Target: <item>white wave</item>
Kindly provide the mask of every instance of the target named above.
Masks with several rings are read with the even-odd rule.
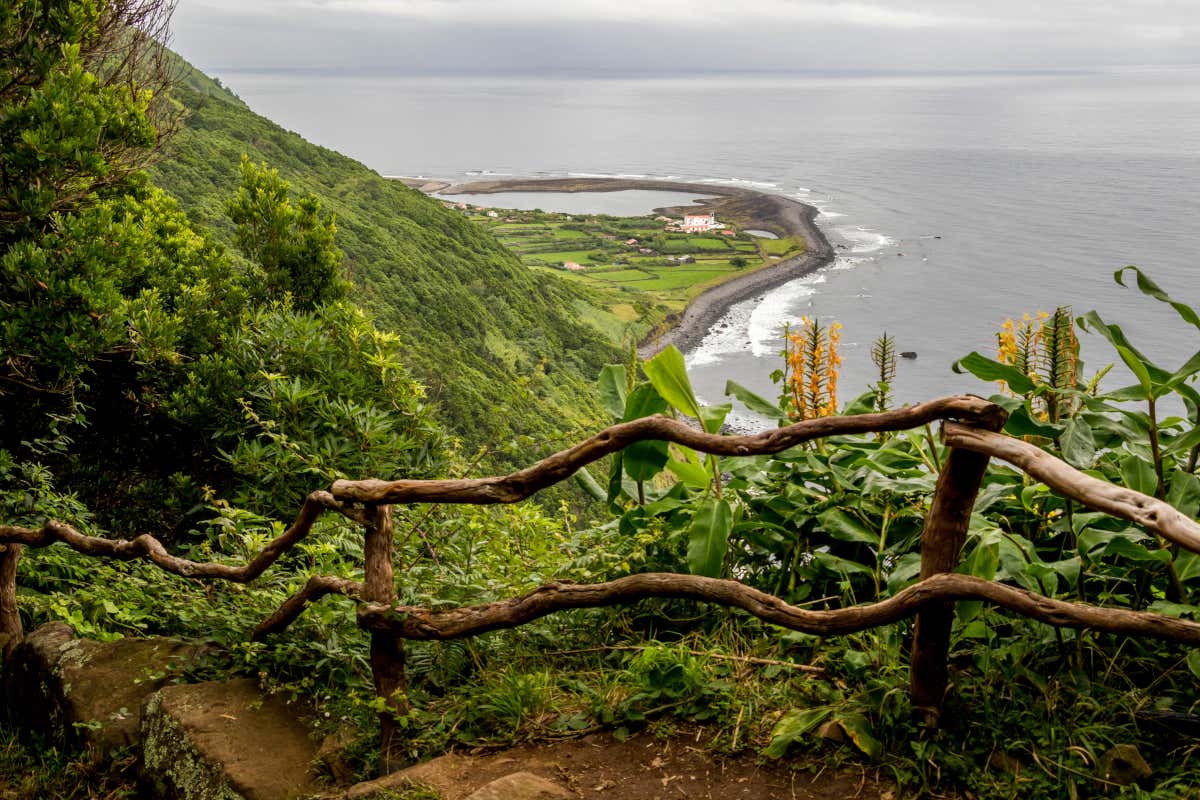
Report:
[[[836,233],[850,244],[850,253],[861,254],[877,252],[896,243],[891,237],[859,226],[845,226],[834,229]]]
[[[801,277],[765,294],[750,313],[747,333],[751,351],[755,357],[763,357],[772,355],[781,348],[781,337],[784,324],[797,321],[802,314],[799,310],[802,301],[816,294],[818,286],[827,280],[823,271],[815,274]]]
[[[698,179],[700,183],[710,183],[751,186],[760,188],[771,189],[778,188],[778,184],[770,182],[756,181],[734,177],[730,178],[721,178],[710,177]]]
[[[830,269],[834,271],[841,271],[853,269],[862,263],[876,260],[872,257],[859,258],[851,257],[837,257]]]
[[[800,194],[810,194],[812,190],[806,187],[798,186],[795,191]]]
[[[750,316],[758,299],[753,299],[733,305],[717,323],[713,325],[697,347],[687,354],[686,363],[689,368],[711,364],[719,362],[723,356],[744,353],[751,347],[748,332]]]

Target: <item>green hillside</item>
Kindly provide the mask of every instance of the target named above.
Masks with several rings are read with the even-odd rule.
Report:
[[[543,449],[565,442],[563,435],[595,422],[590,386],[601,366],[616,356],[600,333],[570,316],[582,305],[579,291],[555,276],[531,272],[487,232],[413,189],[386,179],[356,161],[309,142],[257,114],[231,92],[188,65],[173,95],[186,108],[184,126],[174,137],[165,156],[152,171],[153,179],[177,198],[192,219],[231,243],[233,230],[223,208],[238,182],[238,164],[243,154],[272,166],[297,190],[318,195],[324,210],[336,214],[338,246],[346,253],[344,263],[355,284],[354,298],[375,313],[379,325],[401,336],[413,374],[426,384],[430,400],[439,405],[441,421],[471,449],[486,445],[499,456],[493,463],[526,463],[533,458],[527,435]]]

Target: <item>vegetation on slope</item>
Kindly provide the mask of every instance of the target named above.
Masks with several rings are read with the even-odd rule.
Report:
[[[228,155],[229,185],[193,192],[191,218],[136,170],[155,138],[145,95],[104,83],[106,42],[96,23],[118,6],[102,0],[18,0],[0,14],[0,157],[6,175],[0,207],[0,521],[27,527],[58,518],[92,534],[158,531],[178,553],[239,564],[277,533],[303,493],[345,474],[463,475],[483,469],[456,456],[406,364],[427,329],[404,313],[452,323],[437,340],[448,371],[463,359],[498,379],[576,327],[532,303],[570,297],[523,271],[493,240],[424,199],[252,117],[231,97],[193,75],[194,121],[215,126],[208,156]],[[408,755],[417,759],[456,744],[496,744],[532,736],[703,723],[712,749],[849,761],[892,778],[912,794],[990,797],[1184,797],[1200,783],[1192,738],[1200,658],[1174,645],[1093,632],[1057,630],[972,601],[957,604],[951,649],[952,692],[942,730],[924,730],[908,697],[909,622],[829,641],[781,631],[738,613],[661,600],[617,609],[576,610],[473,639],[409,645]],[[401,604],[445,607],[507,597],[553,578],[592,582],[652,570],[732,577],[794,603],[829,609],[895,596],[918,577],[920,531],[946,450],[930,435],[845,436],[770,456],[713,458],[653,441],[629,447],[610,467],[607,522],[591,527],[541,506],[396,508],[396,563]],[[371,770],[377,711],[366,642],[350,599],[331,596],[314,605],[285,633],[251,643],[246,632],[315,574],[360,577],[363,531],[348,519],[326,514],[306,539],[250,585],[175,578],[147,563],[95,560],[60,545],[29,549],[20,567],[19,611],[26,627],[57,618],[98,639],[161,632],[206,639],[218,645],[192,678],[247,674],[322,703],[321,728],[359,730],[360,767]],[[1106,480],[1167,500],[1192,518],[1200,511],[1199,352],[1174,372],[1155,365],[1115,324],[1064,310],[1002,330],[999,360],[972,353],[959,366],[1005,389],[992,400],[1010,410],[1007,430]],[[1125,520],[1086,510],[1025,475],[993,464],[969,522],[962,571],[1052,597],[1196,618],[1200,557],[1165,543]],[[729,387],[749,409],[779,421],[887,407],[895,351],[885,339],[875,348],[880,383],[848,405],[838,404],[838,330],[808,320],[789,335],[778,403]],[[668,410],[716,432],[730,407],[698,405],[675,350],[654,360],[601,369],[598,405],[617,420]],[[96,768],[16,746],[0,736],[0,772],[60,772],[16,781],[0,793],[74,793]],[[1103,336],[1137,378],[1137,384],[1106,393],[1078,361],[1077,327]],[[577,372],[558,386],[461,386],[463,392],[518,393],[527,405],[483,409],[492,418],[548,408],[588,367],[577,350]],[[242,158],[237,136],[315,161],[295,182]],[[398,332],[384,331],[342,293],[340,243],[360,283],[357,289]],[[1112,746],[1137,745],[1152,772],[1120,777],[1104,765]],[[487,319],[459,319],[420,278],[447,274],[464,285],[445,289]],[[424,268],[363,277],[374,265],[349,242],[376,241],[391,264]],[[1199,328],[1200,317],[1136,271],[1137,287]],[[498,285],[469,271],[488,263],[528,297],[489,293]],[[348,201],[354,188],[397,214],[381,222]],[[314,182],[324,162],[343,171],[344,197]],[[1168,395],[1178,395],[1186,416],[1161,416]],[[491,326],[508,319],[544,325],[540,332]],[[491,419],[472,430],[512,430],[511,419]],[[216,174],[181,156],[198,183]],[[434,368],[433,350],[419,351],[416,362]]]
[[[426,196],[333,151],[312,144],[251,111],[240,99],[186,64],[184,78],[173,94],[186,110],[185,123],[151,176],[178,199],[193,221],[231,243],[234,231],[224,212],[225,200],[238,184],[238,165],[243,156],[271,165],[301,194],[312,195],[336,218],[338,247],[345,253],[344,265],[355,286],[352,297],[370,310],[379,326],[398,336],[410,371],[424,383],[446,429],[461,436],[470,451],[486,445],[502,456],[484,460],[493,465],[524,463],[544,448],[565,442],[564,432],[576,433],[597,418],[587,389],[600,367],[614,356],[611,346],[592,327],[575,320],[580,293],[555,276],[530,271],[485,231]]]

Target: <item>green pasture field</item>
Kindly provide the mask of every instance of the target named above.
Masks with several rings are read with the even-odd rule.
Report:
[[[772,256],[792,255],[802,251],[804,242],[791,237],[777,240],[666,232],[662,222],[651,217],[619,217],[570,215],[541,212],[511,211],[504,214],[520,222],[504,222],[475,211],[473,220],[482,222],[526,265],[595,289],[587,320],[615,342],[644,334],[668,313],[680,311],[688,301],[709,287],[772,263]],[[690,254],[696,261],[686,264],[668,264],[666,258]],[[560,267],[569,260],[587,267],[584,272],[569,272]],[[626,239],[638,239],[637,245],[625,245]],[[746,262],[739,266],[730,262],[736,258]],[[654,250],[649,254],[638,252],[642,247]]]

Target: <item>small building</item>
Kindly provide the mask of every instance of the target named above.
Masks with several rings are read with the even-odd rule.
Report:
[[[635,246],[639,243],[638,239],[634,238],[630,238],[625,241],[625,244],[631,246]]]
[[[735,232],[729,229],[724,229],[720,231],[721,235],[729,237],[733,237],[736,235]]]
[[[459,202],[454,206],[458,209],[462,210],[466,210],[469,206],[464,202]]]
[[[568,262],[563,262],[563,268],[566,270],[576,272],[584,271],[586,267],[576,262],[566,261]]]
[[[485,215],[490,218],[498,218],[500,214],[494,210],[488,210]]]
[[[645,255],[651,255],[655,252],[652,248],[642,247],[638,249],[638,253]]]

